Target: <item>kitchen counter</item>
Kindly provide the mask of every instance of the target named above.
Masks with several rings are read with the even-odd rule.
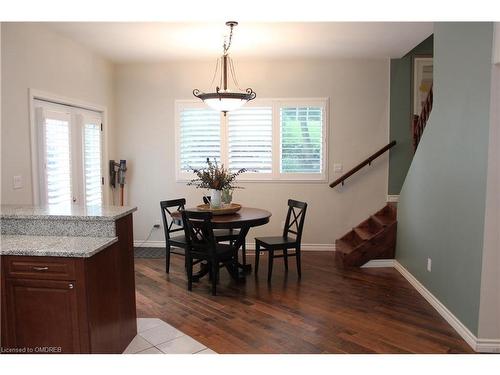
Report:
[[[0,205],[0,219],[26,219],[37,220],[41,219],[60,220],[87,220],[114,221],[131,213],[136,211],[138,207],[116,206],[95,206],[87,207],[70,205],[40,206],[16,205]]]
[[[115,222],[126,216],[130,215],[138,209],[134,207],[110,206],[99,206],[89,207],[60,205],[43,207],[16,205],[1,205],[0,210],[1,235],[10,235],[47,236],[80,237],[106,237],[111,238],[116,236],[116,229]]]
[[[118,237],[76,237],[54,236],[40,236],[18,235],[2,235],[1,242],[0,255],[37,256],[66,257],[87,258],[94,255],[118,241]]]

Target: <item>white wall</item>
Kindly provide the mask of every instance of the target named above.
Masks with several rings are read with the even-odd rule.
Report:
[[[1,24],[2,52],[2,123],[1,127],[2,135],[2,187],[1,202],[5,203],[32,204],[29,109],[28,90],[31,88],[107,107],[108,113],[108,124],[113,124],[113,95],[112,88],[113,68],[111,64],[80,45],[48,30],[40,24],[28,23],[5,23]],[[14,175],[21,175],[24,180],[24,188],[13,190],[12,181]],[[109,157],[114,156],[113,142],[109,146]],[[112,126],[109,126],[108,135],[112,139]]]
[[[192,88],[205,89],[212,77],[215,61],[204,62],[178,62],[151,64],[124,64],[115,67],[115,105],[117,125],[117,157],[127,159],[129,169],[127,190],[128,204],[137,205],[139,209],[134,218],[134,233],[136,241],[145,239],[152,226],[160,220],[159,200],[187,197],[188,207],[200,204],[204,192],[175,182],[174,163],[174,100],[179,99],[192,99]],[[282,61],[242,61],[235,56],[239,85],[252,87],[260,98],[285,97],[330,97],[329,149],[329,181],[339,176],[333,174],[333,163],[341,162],[345,172],[388,142],[388,117],[389,61],[336,60],[310,61],[304,60]],[[309,244],[333,244],[335,239],[385,204],[387,188],[388,156],[384,155],[381,159],[348,180],[345,186],[339,190],[331,189],[327,183],[244,183],[245,190],[235,192],[234,201],[244,205],[265,208],[274,214],[269,225],[251,231],[249,236],[281,233],[288,197],[309,202],[303,242]],[[150,240],[163,241],[162,231],[156,231]]]

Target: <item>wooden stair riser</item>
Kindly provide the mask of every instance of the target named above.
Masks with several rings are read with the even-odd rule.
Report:
[[[336,241],[336,257],[342,265],[347,267],[354,266],[358,267],[373,259],[392,259],[395,255],[395,250],[397,227],[397,215],[396,208],[393,204],[388,204],[380,210]]]
[[[373,259],[390,259],[394,258],[395,252],[395,244],[397,223],[393,223],[371,239],[356,248],[356,250],[348,254],[343,258],[345,265],[359,267]]]

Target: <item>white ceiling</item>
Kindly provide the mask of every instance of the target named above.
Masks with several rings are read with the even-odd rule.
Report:
[[[231,52],[235,57],[262,58],[397,58],[402,56],[432,33],[433,24],[429,22],[344,22],[300,23],[268,23],[242,22],[235,28]],[[222,23],[209,23],[105,22],[54,22],[44,24],[53,30],[70,38],[94,50],[103,56],[115,62],[158,61],[167,60],[215,58],[221,54],[224,36],[228,34],[228,28]]]

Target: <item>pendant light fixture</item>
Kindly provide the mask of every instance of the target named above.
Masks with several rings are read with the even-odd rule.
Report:
[[[193,95],[206,103],[210,107],[225,114],[229,111],[236,110],[249,101],[255,99],[256,94],[250,87],[245,90],[240,89],[237,81],[233,62],[228,53],[232,41],[233,29],[239,23],[235,21],[229,21],[225,24],[230,28],[230,32],[227,44],[225,39],[223,46],[223,54],[221,58],[217,60],[217,64],[211,85],[212,87],[218,72],[220,74],[219,85],[216,87],[215,92],[205,93],[197,89],[193,89]],[[238,91],[232,91],[228,89],[228,70],[234,84]],[[219,72],[219,65],[221,68]]]

